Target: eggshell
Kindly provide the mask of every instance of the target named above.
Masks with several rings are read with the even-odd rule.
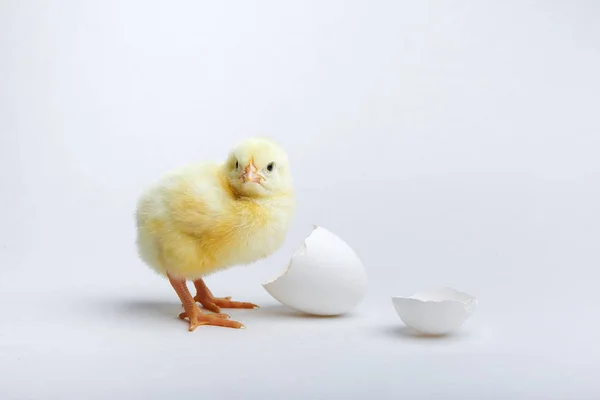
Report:
[[[460,327],[473,313],[477,305],[477,299],[470,295],[456,290],[452,288],[446,287],[421,292],[409,297],[402,297],[396,296],[392,298],[393,305],[398,315],[406,325],[424,334],[435,335],[441,335],[446,334]]]
[[[367,277],[362,262],[352,248],[344,241],[336,235],[321,227],[315,226],[313,231],[305,240],[303,244],[294,254],[286,271],[277,278],[262,285],[267,292],[279,302],[295,310],[315,315],[330,316],[339,315],[347,312],[354,308],[363,298],[367,289]]]

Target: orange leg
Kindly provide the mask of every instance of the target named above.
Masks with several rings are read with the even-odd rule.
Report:
[[[184,312],[178,316],[182,319],[187,318],[189,321],[189,331],[193,331],[200,325],[210,325],[234,328],[240,328],[244,327],[241,323],[232,320],[228,320],[226,315],[211,315],[203,313],[196,304],[187,287],[185,279],[176,278],[168,274],[168,278],[184,307]]]
[[[257,308],[258,306],[252,303],[246,302],[230,301],[231,297],[217,298],[213,296],[213,295],[202,279],[198,279],[193,281],[197,292],[194,300],[202,304],[205,309],[218,313],[220,312],[220,308],[227,308],[250,309]]]

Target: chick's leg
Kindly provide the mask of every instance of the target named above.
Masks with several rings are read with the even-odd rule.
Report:
[[[187,287],[185,279],[176,278],[168,274],[168,279],[175,290],[182,303],[185,311],[178,316],[182,319],[187,318],[189,321],[189,331],[193,331],[200,325],[210,325],[234,328],[241,328],[244,326],[237,321],[227,320],[225,315],[209,315],[202,312],[193,299]]]
[[[194,300],[202,304],[205,309],[218,313],[220,312],[220,308],[227,308],[250,309],[257,308],[258,306],[252,303],[246,302],[230,301],[231,297],[218,298],[213,296],[213,295],[202,279],[198,279],[193,281],[197,292]]]

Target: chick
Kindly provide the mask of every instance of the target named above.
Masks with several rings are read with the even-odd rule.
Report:
[[[269,256],[282,245],[294,214],[295,203],[293,186],[288,156],[284,149],[270,139],[254,137],[243,141],[233,148],[224,163],[207,162],[186,166],[169,172],[142,194],[138,202],[136,213],[138,251],[141,259],[152,269],[169,280],[182,303],[184,310],[178,317],[189,320],[189,330],[193,331],[200,325],[212,325],[235,328],[242,328],[242,324],[220,313],[221,308],[256,308],[254,303],[231,301],[231,297],[215,298],[202,279],[209,274],[238,265],[249,264]],[[187,285],[188,280],[193,282],[196,289],[196,296],[192,297]],[[217,314],[204,314],[196,304],[196,300],[206,309]]]

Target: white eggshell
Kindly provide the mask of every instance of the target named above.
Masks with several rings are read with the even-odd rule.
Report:
[[[328,316],[339,315],[347,312],[354,308],[363,298],[367,289],[367,277],[362,263],[353,249],[340,238],[324,228],[317,226],[305,240],[303,246],[295,252],[286,271],[279,277],[262,285],[267,292],[279,302],[293,309],[310,314]]]
[[[405,324],[419,332],[432,335],[440,335],[448,333],[460,327],[471,315],[474,311],[477,305],[477,299],[470,295],[447,287],[446,288],[434,289],[418,293],[410,297],[392,297],[392,302],[397,313]]]

